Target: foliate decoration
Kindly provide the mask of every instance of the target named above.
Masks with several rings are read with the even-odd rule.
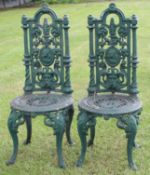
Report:
[[[128,34],[128,28],[124,26],[121,26],[118,30],[118,34],[122,37],[126,37]]]
[[[131,116],[131,115],[126,115],[124,116],[119,118],[117,122],[117,127],[121,129],[124,129],[127,133],[129,131],[128,124],[132,121]],[[134,118],[134,122],[136,126],[137,124],[136,117],[136,113],[134,114],[132,114],[132,116]]]
[[[61,132],[63,133],[65,130],[65,124],[66,126],[65,121],[66,110],[62,110],[62,111],[50,113],[45,115],[44,123],[45,125],[53,128],[54,130],[54,135],[56,135]]]
[[[32,35],[35,37],[37,37],[41,35],[42,33],[43,32],[39,29],[41,28],[39,28],[36,26],[35,26],[32,31]]]
[[[83,133],[81,134],[86,134],[86,136],[89,128],[96,125],[96,123],[95,116],[92,114],[85,112],[81,111],[78,116],[78,131],[81,132]]]
[[[108,33],[108,32],[104,26],[101,26],[98,30],[97,34],[100,36],[101,36],[105,37]]]
[[[45,115],[44,123],[45,125],[50,127],[54,127],[55,123],[55,119],[56,115],[55,113],[52,113]]]
[[[57,71],[50,68],[44,68],[38,71],[36,69],[37,74],[36,72],[36,84],[42,88],[47,88],[47,89],[51,88],[52,90],[56,88],[59,84],[58,85],[59,75]]]
[[[17,133],[18,132],[18,128],[20,124],[21,126],[24,122],[24,120],[23,116],[20,111],[17,111],[13,109],[12,110],[9,117],[8,122],[8,126],[11,131],[11,132],[15,133],[13,132]]]
[[[51,90],[60,89],[61,84],[63,76],[63,70],[62,65],[63,53],[62,42],[63,44],[62,27],[62,20],[57,18],[56,14],[50,9],[46,6],[45,6],[39,10],[35,15],[33,19],[30,19],[27,21],[29,26],[29,43],[30,44],[26,43],[30,49],[30,65],[31,69],[30,69],[32,85],[32,90]],[[42,17],[45,17],[42,23]],[[50,17],[51,21],[48,21]],[[43,15],[47,15],[46,17]]]
[[[60,80],[60,72],[59,68],[61,52],[60,45],[60,33],[58,29],[58,26],[53,24],[48,24],[47,20],[45,19],[42,27],[41,27],[43,31],[39,30],[36,29],[38,28],[34,28],[33,43],[33,55],[34,61],[33,63],[35,75],[35,84],[41,88],[51,89],[52,90],[59,86]]]
[[[100,19],[94,19],[94,23],[93,25],[95,29],[95,37],[96,43],[95,47],[96,61],[96,67],[97,71],[96,75],[97,83],[97,91],[103,92],[107,91],[111,91],[113,92],[117,91],[122,92],[127,92],[129,88],[129,83],[131,78],[130,71],[131,65],[130,67],[131,59],[130,50],[131,50],[130,46],[131,24],[132,21],[130,19],[126,19],[122,11],[117,8],[116,8],[115,4],[110,4],[109,8],[104,11]],[[109,18],[110,14],[115,16],[112,16]],[[118,21],[119,18],[119,23]]]

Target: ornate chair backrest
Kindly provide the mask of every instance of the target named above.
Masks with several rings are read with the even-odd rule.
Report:
[[[70,62],[69,41],[68,34],[69,24],[67,16],[62,19],[57,18],[57,16],[53,10],[49,9],[47,5],[45,5],[37,11],[33,19],[29,19],[25,16],[22,17],[22,27],[24,31],[24,52],[25,72],[26,70],[25,77],[25,84],[24,89],[25,93],[31,93],[35,91],[45,91],[49,92],[51,91],[60,92],[68,94],[72,92],[70,80]]]
[[[136,77],[137,53],[136,38],[137,20],[134,14],[131,19],[125,17],[122,11],[116,7],[114,3],[111,3],[108,8],[104,11],[99,19],[94,19],[91,15],[88,17],[89,39],[89,43],[90,51],[89,55],[90,71],[90,79],[88,91],[90,94],[102,92],[110,92],[114,93],[116,92],[132,94],[136,94],[138,93]]]

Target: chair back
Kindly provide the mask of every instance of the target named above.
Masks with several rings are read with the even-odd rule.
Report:
[[[89,38],[89,54],[90,76],[90,80],[88,90],[89,94],[97,93],[102,92],[110,92],[114,93],[116,92],[132,94],[138,94],[136,75],[136,69],[138,61],[137,60],[137,42],[136,38],[137,20],[135,15],[132,16],[132,18],[126,18],[122,11],[116,7],[114,3],[111,3],[107,9],[101,14],[100,19],[96,19],[90,15],[88,18]]]
[[[65,93],[67,94],[72,93],[70,78],[70,61],[69,40],[68,35],[69,23],[66,15],[63,19],[59,19],[53,10],[52,10],[45,5],[37,11],[34,17],[30,19],[25,16],[22,17],[22,26],[24,33],[24,52],[25,74],[25,82],[24,89],[25,93],[31,93],[35,91],[48,91],[48,92],[52,91]]]

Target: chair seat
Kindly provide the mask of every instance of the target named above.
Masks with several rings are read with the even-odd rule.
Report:
[[[38,113],[43,112],[48,112],[57,111],[68,107],[72,105],[73,103],[73,99],[71,95],[61,94],[57,94],[51,93],[53,94],[32,94],[28,95],[20,96],[16,98],[10,103],[11,107],[17,110],[27,112],[34,112]]]
[[[115,116],[127,114],[135,112],[140,110],[141,108],[142,110],[142,105],[139,99],[136,95],[115,94],[104,94],[106,95],[101,94],[103,95],[90,96],[85,98],[79,102],[79,108],[89,112],[101,115],[108,116]]]

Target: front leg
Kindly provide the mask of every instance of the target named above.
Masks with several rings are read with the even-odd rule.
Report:
[[[80,156],[77,162],[77,166],[80,167],[81,167],[84,161],[87,147],[87,142],[86,137],[88,129],[92,127],[94,123],[93,122],[92,117],[93,116],[88,113],[83,111],[81,111],[78,116],[78,131],[81,142],[81,151]]]
[[[21,114],[21,112],[17,111],[13,109],[12,109],[8,119],[8,128],[13,141],[13,152],[9,160],[7,162],[6,160],[6,165],[9,165],[14,164],[17,156],[18,150],[18,136],[17,136],[19,124],[20,125],[24,123],[24,119]]]
[[[127,144],[127,151],[128,161],[129,167],[133,170],[137,170],[136,164],[134,163],[132,154],[134,145],[135,145],[135,139],[137,131],[137,126],[136,115],[134,114],[129,114],[131,115],[121,117],[118,121],[117,124],[118,127],[125,130],[127,139],[128,139]]]
[[[65,168],[65,163],[63,159],[62,148],[62,144],[63,136],[65,129],[65,119],[64,112],[58,112],[57,116],[55,120],[54,130],[56,135],[56,142],[57,150],[58,160],[58,164],[60,168]]]
[[[65,121],[66,111],[59,111],[58,113],[57,111],[55,115],[51,114],[47,115],[44,121],[45,125],[52,127],[54,130],[54,135],[56,135],[56,145],[57,149],[58,161],[58,166],[61,168],[65,168],[65,163],[63,159],[62,148],[62,142],[63,136],[65,129]]]

